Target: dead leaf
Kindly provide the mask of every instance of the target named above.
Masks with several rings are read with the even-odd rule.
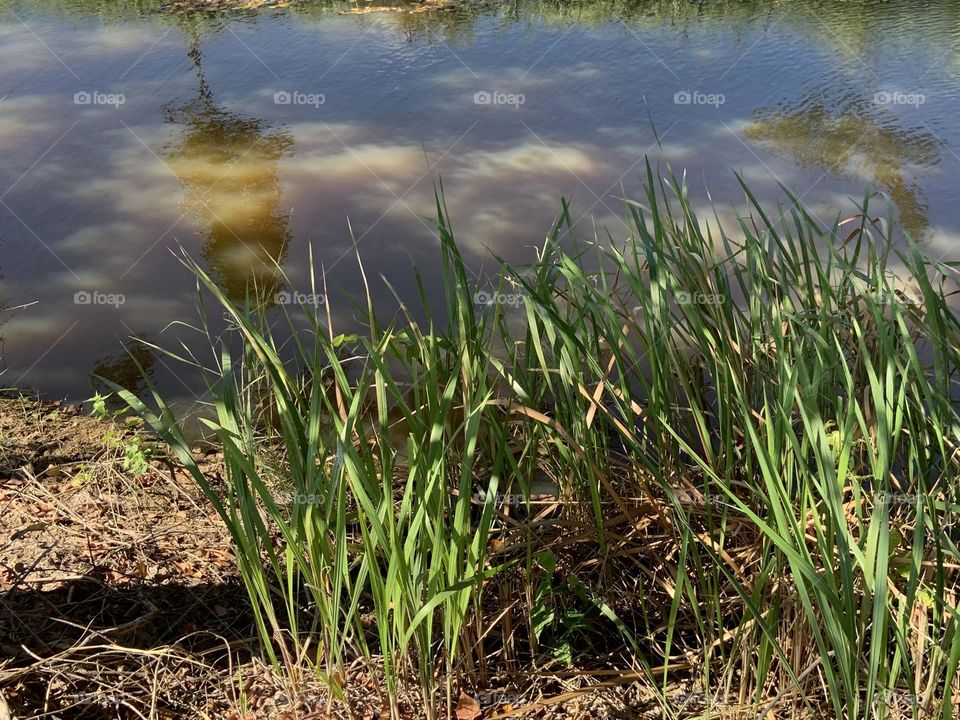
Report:
[[[203,576],[202,572],[189,563],[185,562],[174,561],[172,564],[181,573],[186,576],[194,578],[202,578]]]
[[[457,720],[477,720],[482,717],[482,712],[478,701],[474,698],[461,691],[460,697],[456,709],[456,716]]]

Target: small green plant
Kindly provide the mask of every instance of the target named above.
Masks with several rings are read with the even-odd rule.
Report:
[[[569,584],[556,578],[556,556],[551,550],[544,550],[536,555],[536,564],[540,570],[540,576],[534,595],[534,603],[531,613],[534,633],[537,643],[543,646],[545,640],[549,638],[550,642],[545,646],[550,656],[568,666],[573,666],[574,654],[574,642],[577,635],[596,630],[596,613],[591,613],[589,608],[584,608]]]
[[[109,398],[109,395],[103,395],[98,392],[86,401],[91,407],[90,411],[92,416],[101,421],[108,419],[110,414],[107,408],[107,402]]]
[[[117,420],[124,414],[122,410],[111,411],[108,407],[110,395],[103,395],[98,392],[86,401],[90,406],[91,415],[102,422],[110,422],[110,426],[103,436],[103,442],[108,449],[118,449],[123,453],[122,466],[124,470],[136,477],[142,477],[150,471],[150,458],[152,450],[144,441],[143,437],[138,434],[129,435],[129,429],[142,422],[137,418],[126,419],[122,428],[117,424]]]
[[[145,476],[148,473],[150,468],[148,454],[149,451],[145,448],[142,440],[138,435],[122,443],[123,457],[123,469],[137,477]]]

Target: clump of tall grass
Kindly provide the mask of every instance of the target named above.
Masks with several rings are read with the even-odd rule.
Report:
[[[795,199],[771,217],[745,188],[749,211],[734,228],[696,216],[682,180],[657,181],[648,166],[646,196],[626,203],[629,236],[577,244],[566,204],[532,268],[503,267],[503,286],[523,297],[518,314],[478,307],[441,200],[436,205],[446,304],[442,315],[417,322],[406,309],[384,324],[368,301],[363,337],[336,336],[324,314],[306,311],[307,325],[284,340],[255,308],[232,303],[199,265],[187,263],[232,322],[243,352],[221,341],[218,367],[206,372],[216,413],[205,421],[223,445],[228,483],[218,489],[199,470],[178,421],[156,391],[150,407],[125,394],[194,476],[229,528],[268,655],[279,665],[314,667],[343,698],[357,656],[378,666],[394,718],[403,690],[419,688],[427,718],[444,712],[460,689],[484,687],[498,672],[555,668],[562,663],[606,670],[606,681],[645,679],[658,692],[665,716],[683,716],[666,691],[680,678],[693,679],[713,703],[750,707],[757,715],[782,716],[782,708],[839,718],[952,717],[960,657],[957,603],[958,418],[954,387],[959,358],[954,266],[928,258],[908,237],[895,244],[865,203],[856,217],[823,228]],[[295,502],[281,502],[278,480]]]

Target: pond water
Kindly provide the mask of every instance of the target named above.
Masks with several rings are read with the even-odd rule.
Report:
[[[881,1],[595,2],[485,4],[450,12],[340,14],[349,5],[305,4],[285,9],[211,17],[162,15],[153,1],[5,0],[0,6],[0,305],[4,384],[35,388],[48,396],[81,399],[91,394],[96,373],[135,385],[137,371],[124,350],[133,336],[173,347],[176,321],[195,322],[195,282],[171,251],[183,247],[236,299],[253,278],[276,294],[309,291],[309,250],[327,273],[334,325],[347,329],[353,310],[346,298],[359,292],[355,241],[379,305],[397,306],[378,279],[382,275],[407,299],[416,299],[413,264],[421,269],[430,295],[439,302],[434,189],[440,178],[457,237],[482,289],[496,286],[491,251],[517,263],[530,262],[566,195],[585,237],[601,226],[623,237],[621,193],[640,194],[645,157],[686,171],[698,206],[707,211],[711,197],[723,216],[744,203],[732,171],[740,171],[762,201],[782,201],[779,182],[795,190],[826,225],[875,186],[893,201],[904,229],[939,257],[951,258],[960,235],[960,204],[955,199],[960,147],[960,6],[952,0]],[[143,348],[134,353],[169,391],[188,399],[198,390],[193,380]],[[272,263],[280,264],[290,281],[277,279]]]

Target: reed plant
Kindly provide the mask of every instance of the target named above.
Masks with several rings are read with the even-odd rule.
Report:
[[[424,300],[384,322],[367,299],[362,335],[336,335],[328,314],[313,308],[281,308],[288,321],[276,332],[276,311],[230,301],[200,265],[185,261],[231,326],[230,337],[213,337],[219,362],[205,370],[214,412],[204,421],[225,452],[226,483],[219,486],[201,473],[181,424],[157,390],[148,403],[117,387],[192,474],[228,527],[267,654],[281,668],[312,668],[330,684],[332,703],[348,694],[355,658],[382,673],[385,701],[398,719],[404,694],[416,690],[428,719],[451,713],[461,690],[483,688],[505,673],[550,673],[567,664],[611,682],[642,681],[655,691],[664,717],[723,717],[728,708],[750,708],[751,716],[953,717],[960,659],[957,604],[958,418],[954,380],[960,361],[955,265],[930,258],[888,218],[874,217],[868,195],[854,216],[824,226],[792,196],[770,215],[744,185],[746,209],[733,227],[695,213],[683,178],[658,179],[648,165],[645,196],[624,203],[630,229],[625,237],[578,238],[566,203],[531,268],[502,264],[502,284],[489,297],[519,296],[519,309],[479,304],[438,194],[437,227],[446,303],[435,316]],[[703,689],[696,715],[670,697],[678,682]]]

